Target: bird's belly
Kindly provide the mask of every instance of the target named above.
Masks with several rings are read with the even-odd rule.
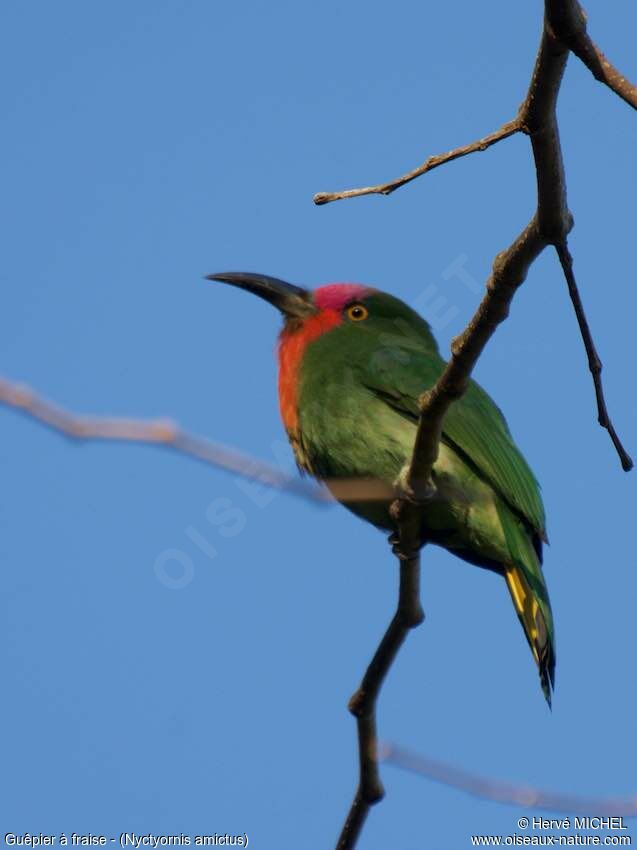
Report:
[[[365,405],[349,397],[340,396],[335,403],[314,407],[315,416],[305,419],[306,428],[299,433],[297,460],[312,474],[325,481],[328,487],[331,478],[375,479],[392,486],[411,456],[416,433],[416,425],[382,402],[370,401]],[[436,494],[422,509],[422,542],[434,542],[475,563],[501,561],[506,547],[495,503],[496,494],[451,447],[441,442],[433,473]],[[361,518],[384,530],[395,531],[395,524],[388,511],[392,500],[372,501],[368,499],[354,501],[339,499],[344,506]],[[330,418],[324,411],[332,410]]]
[[[506,548],[491,487],[476,476],[472,469],[448,446],[441,444],[438,458],[433,468],[433,479],[437,494],[422,507],[422,541],[434,543],[448,549],[464,559],[490,567],[501,562]],[[359,517],[383,530],[396,531],[395,523],[390,514],[391,500],[375,501],[363,499],[357,501],[340,501],[346,508]],[[402,464],[397,465],[392,481],[396,479],[406,460],[406,454]]]

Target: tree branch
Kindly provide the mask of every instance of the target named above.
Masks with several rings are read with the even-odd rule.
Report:
[[[565,175],[556,114],[556,103],[568,56],[568,48],[556,38],[547,17],[544,27],[539,51],[528,92],[519,114],[523,127],[530,137],[536,170],[538,196],[535,216],[510,247],[496,257],[485,296],[464,332],[452,341],[452,356],[436,385],[421,397],[419,425],[411,464],[406,478],[408,494],[412,500],[429,491],[431,471],[436,459],[444,417],[451,403],[463,395],[474,367],[486,344],[499,324],[507,317],[514,294],[525,278],[530,265],[548,245],[565,246],[567,237],[574,223],[567,204]],[[601,363],[591,365],[597,394],[600,423],[607,428],[625,471],[632,469],[632,462],[616,434],[607,413],[600,382]],[[573,289],[566,267],[562,262],[587,351],[594,351],[592,339],[578,300],[577,288]],[[547,10],[556,3],[547,0]]]
[[[420,176],[442,165],[475,152],[484,151],[498,142],[522,130],[520,122],[517,118],[506,123],[496,131],[483,138],[445,153],[431,156],[421,165],[393,181],[369,187],[346,190],[338,192],[320,192],[314,195],[313,202],[317,205],[322,205],[339,200],[373,194],[388,195]]]
[[[546,11],[547,25],[555,40],[574,53],[589,69],[597,80],[605,84],[628,104],[637,109],[637,87],[619,72],[592,41],[588,35],[586,25],[586,15],[577,0],[546,0]],[[319,192],[314,195],[313,202],[317,205],[322,205],[335,201],[373,194],[388,195],[422,175],[442,165],[475,152],[483,151],[500,141],[522,130],[520,115],[483,138],[445,153],[431,156],[421,165],[394,180],[377,185],[334,192]]]
[[[589,69],[595,78],[607,86],[633,108],[637,110],[637,87],[627,79],[610,63],[602,52],[588,36],[586,15],[577,0],[548,0],[547,5],[547,16],[551,27],[557,38],[571,50]]]
[[[573,263],[566,239],[565,241],[556,245],[556,251],[562,267],[586,352],[590,371],[593,379],[597,404],[599,425],[607,430],[619,457],[624,471],[630,471],[633,467],[632,459],[623,446],[616,432],[607,410],[604,394],[601,375],[603,366],[596,349],[573,271]]]
[[[390,743],[380,743],[379,756],[381,761],[483,799],[506,804],[573,814],[596,816],[620,816],[629,817],[637,815],[637,796],[604,798],[587,797],[550,791],[528,785],[508,783],[471,773],[448,764],[410,751]]]
[[[507,250],[497,255],[482,301],[464,332],[453,340],[451,348],[452,355],[437,383],[421,397],[419,422],[413,454],[405,480],[408,497],[399,508],[404,528],[403,535],[410,536],[405,545],[414,546],[419,529],[416,520],[419,509],[417,502],[431,491],[431,471],[437,457],[444,416],[452,403],[463,395],[476,362],[499,324],[507,317],[515,292],[525,279],[531,264],[548,244],[562,241],[571,228],[573,221],[566,202],[566,188],[555,108],[559,89],[568,57],[568,50],[557,42],[545,22],[537,58],[526,98],[521,107],[519,116],[526,133],[530,135],[537,176],[538,197],[536,214]]]
[[[78,441],[93,440],[131,442],[164,447],[212,466],[259,482],[264,485],[291,493],[319,505],[333,504],[335,499],[351,501],[375,501],[393,498],[394,491],[382,482],[375,479],[333,479],[328,482],[332,492],[286,474],[276,467],[208,439],[191,434],[183,430],[174,422],[167,418],[148,420],[133,418],[80,416],[41,397],[28,387],[0,377],[0,403],[17,410],[54,431]]]
[[[19,411],[53,430],[75,440],[96,440],[132,442],[165,447],[213,466],[254,480],[271,487],[292,492],[315,503],[328,503],[331,499],[330,495],[322,489],[284,473],[275,467],[207,439],[183,431],[175,422],[165,418],[150,420],[124,418],[79,416],[37,395],[31,388],[0,378],[0,402]]]
[[[567,32],[566,24],[573,24],[575,12],[583,17],[577,0],[545,0],[545,17],[539,49],[528,90],[517,117],[487,139],[492,144],[520,129],[530,137],[537,179],[537,204],[535,214],[510,247],[496,256],[484,297],[465,330],[451,342],[451,357],[438,381],[419,400],[420,414],[412,457],[398,484],[402,494],[390,506],[397,530],[396,547],[402,559],[414,561],[422,541],[422,505],[435,493],[431,470],[437,459],[444,418],[451,404],[464,395],[472,372],[487,343],[500,323],[507,318],[514,295],[525,279],[532,263],[548,245],[556,245],[588,353],[597,393],[600,421],[608,430],[626,470],[633,466],[610,423],[604,402],[599,375],[601,369],[581,306],[566,245],[573,219],[568,207],[565,175],[556,112],[556,104],[570,49],[568,40],[555,34]],[[405,637],[406,628],[397,632],[396,614],[374,660],[388,641],[392,651],[383,655],[384,663],[369,711],[359,717],[360,784],[338,845],[338,850],[349,850],[354,847],[370,806],[383,795],[378,774],[374,702],[380,685]],[[315,197],[315,203],[377,192],[387,194],[435,166],[483,148],[477,143],[431,160],[393,183],[329,195],[323,193]],[[567,29],[582,44],[582,22],[577,30]],[[401,591],[405,577],[401,568]],[[352,704],[359,705],[356,694]]]
[[[407,555],[398,548],[397,540],[392,537],[393,549],[400,561],[400,582],[399,597],[396,612],[369,665],[359,687],[350,700],[348,708],[357,720],[359,752],[359,785],[337,844],[337,850],[351,850],[355,845],[371,807],[382,799],[384,791],[378,770],[378,744],[376,726],[376,704],[381,687],[390,668],[409,631],[424,621],[424,613],[420,604],[420,556],[418,551]]]
[[[339,850],[351,850],[355,845],[371,806],[382,798],[384,791],[379,777],[376,704],[382,684],[409,630],[421,623],[424,617],[419,599],[419,589],[422,503],[434,492],[431,477],[446,411],[465,391],[475,364],[499,324],[507,317],[515,293],[524,280],[532,263],[549,244],[556,248],[584,342],[595,387],[600,424],[607,429],[626,471],[633,464],[618,438],[607,412],[601,381],[601,362],[596,352],[575,279],[566,237],[574,224],[566,201],[566,184],[556,114],[556,103],[570,50],[578,56],[596,77],[630,105],[637,109],[637,90],[606,58],[587,35],[585,16],[577,0],[545,0],[545,18],[540,45],[527,95],[516,118],[480,140],[430,158],[420,166],[390,183],[333,193],[318,193],[313,200],[317,204],[369,194],[387,195],[433,169],[474,152],[481,151],[520,131],[530,136],[537,177],[537,207],[534,216],[510,246],[496,257],[484,296],[468,326],[452,343],[451,357],[438,382],[419,400],[420,414],[413,454],[401,485],[400,496],[390,506],[399,533],[392,541],[400,562],[400,591],[396,612],[349,706],[357,720],[360,776],[358,789],[338,843]],[[0,379],[0,401],[57,431],[77,440],[92,439],[130,441],[164,446],[224,469],[258,480],[267,485],[295,492],[319,504],[331,500],[326,493],[288,476],[276,469],[205,439],[188,434],[170,420],[138,420],[76,416],[38,397],[30,390]],[[333,495],[344,500],[393,498],[394,491],[379,482],[343,481],[329,482]],[[485,780],[451,769],[455,787],[478,788]],[[566,797],[536,791],[529,804],[540,805]],[[395,750],[384,758],[414,769],[414,757],[406,758]],[[445,776],[438,763],[437,777]],[[426,772],[420,759],[418,772]],[[429,761],[428,773],[436,772]],[[592,812],[599,813],[597,800]],[[574,812],[572,800],[566,808]]]

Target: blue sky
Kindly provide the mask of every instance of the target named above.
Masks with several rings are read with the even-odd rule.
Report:
[[[0,372],[79,412],[148,417],[168,414],[183,426],[268,460],[291,463],[277,412],[273,350],[279,318],[265,303],[201,280],[205,273],[233,268],[259,270],[307,286],[352,279],[393,291],[429,317],[444,351],[474,310],[493,258],[526,223],[534,207],[534,175],[526,138],[517,138],[432,173],[389,198],[365,198],[316,209],[312,193],[390,179],[435,153],[482,136],[513,116],[524,95],[538,40],[541,4],[471,4],[365,3],[153,2],[3,4],[0,31],[2,136]],[[2,408],[0,531],[3,710],[2,832],[247,832],[253,847],[331,847],[357,781],[354,724],[344,708],[394,608],[397,571],[382,536],[337,507],[322,510],[284,494],[264,494],[223,473],[159,449],[120,445],[76,445]],[[409,640],[387,682],[378,711],[382,737],[492,777],[586,794],[626,794],[637,791],[634,666],[637,577],[633,540],[637,477],[622,473],[609,441],[597,424],[587,365],[555,257],[548,251],[535,265],[475,374],[499,403],[543,486],[551,540],[544,562],[557,628],[557,685],[552,714],[544,705],[535,670],[502,580],[431,548],[423,558],[425,623]],[[634,261],[635,114],[571,60],[558,106],[575,228],[571,241],[578,277],[602,358],[609,405],[628,447],[637,455],[637,415],[632,376],[636,295]],[[472,833],[515,833],[518,810],[474,799],[388,766],[383,771],[388,797],[371,815],[360,847],[467,847]],[[627,0],[588,0],[591,33],[633,79],[637,9]],[[189,567],[180,577],[175,551]]]

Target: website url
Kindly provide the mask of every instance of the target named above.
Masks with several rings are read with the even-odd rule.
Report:
[[[572,835],[538,835],[516,834],[504,836],[500,835],[477,835],[471,836],[471,842],[473,846],[521,846],[525,845],[536,846],[631,846],[631,837],[626,835],[620,836],[613,835],[607,836],[592,835],[576,833]]]

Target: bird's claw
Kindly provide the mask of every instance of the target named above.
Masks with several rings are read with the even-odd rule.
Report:
[[[399,532],[394,532],[389,535],[388,542],[389,542],[393,553],[399,560],[404,561],[410,560],[417,556],[419,550],[412,552],[408,552],[404,550],[400,537]]]
[[[402,468],[394,483],[394,487],[397,493],[398,499],[402,499],[416,505],[428,502],[434,497],[436,490],[430,478],[426,483],[415,486],[411,479],[411,470],[409,464],[405,464]]]

